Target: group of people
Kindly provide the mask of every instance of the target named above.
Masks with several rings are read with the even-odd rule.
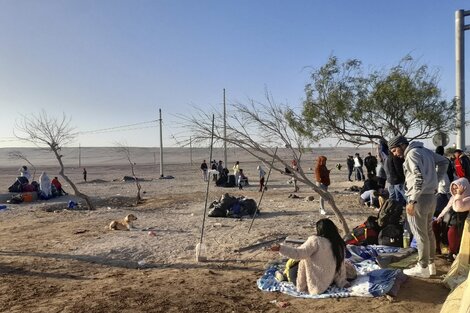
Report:
[[[376,197],[379,190],[402,205],[406,213],[406,228],[410,230],[416,240],[418,253],[417,263],[411,268],[404,270],[405,275],[426,278],[436,274],[435,255],[441,251],[437,242],[432,228],[442,227],[446,216],[458,214],[461,224],[457,227],[445,225],[449,236],[449,249],[455,261],[443,282],[452,289],[469,278],[470,246],[469,242],[470,230],[468,212],[470,208],[470,159],[459,149],[455,150],[453,160],[446,158],[442,147],[433,151],[424,147],[423,143],[417,141],[409,142],[404,136],[396,136],[388,142],[382,141],[379,146],[378,157],[372,158],[365,163],[376,166],[374,170],[366,166],[369,180],[373,181],[376,189],[370,188]],[[340,287],[347,285],[346,275],[345,246],[335,225],[329,219],[322,219],[317,222],[317,235],[312,236],[298,248],[285,245],[274,245],[271,250],[276,251],[289,258],[297,260],[296,271],[296,284],[298,291],[316,294],[324,292],[329,285],[333,283]],[[315,176],[318,185],[326,191],[329,184],[329,171],[326,167],[326,157],[320,156],[317,161]],[[355,169],[358,181],[362,174],[360,156],[356,154],[357,165],[352,156],[348,156],[348,169],[352,163],[351,175]],[[458,248],[460,242],[466,243]]]
[[[35,191],[38,192],[38,198],[46,200],[57,196],[68,195],[63,189],[61,184],[57,177],[53,177],[52,181],[45,171],[42,172],[39,178],[39,183],[34,180],[31,174],[26,166],[22,166],[19,170],[19,176],[17,179],[20,183],[18,191],[25,192],[31,192]]]

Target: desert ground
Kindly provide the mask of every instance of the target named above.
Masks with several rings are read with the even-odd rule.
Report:
[[[0,210],[0,312],[362,312],[439,312],[449,291],[440,284],[439,275],[445,274],[449,266],[443,259],[437,259],[438,276],[430,279],[411,278],[403,285],[396,297],[326,299],[318,300],[293,298],[284,294],[261,292],[255,282],[262,274],[267,262],[281,258],[278,254],[266,250],[267,244],[240,253],[235,250],[288,235],[305,238],[314,232],[314,223],[320,218],[318,198],[307,186],[300,184],[299,200],[288,198],[294,187],[287,183],[288,178],[277,171],[272,173],[260,207],[261,214],[255,218],[252,230],[247,232],[252,219],[205,218],[204,241],[207,247],[207,262],[195,262],[195,248],[200,236],[206,187],[199,170],[202,159],[209,159],[209,149],[192,150],[192,166],[188,149],[168,148],[164,155],[164,175],[173,175],[174,179],[158,179],[160,174],[158,149],[131,149],[138,177],[142,178],[143,202],[135,207],[135,183],[122,181],[122,177],[130,174],[130,167],[121,155],[111,148],[81,148],[79,161],[77,149],[68,148],[63,151],[66,172],[82,191],[93,198],[97,210],[67,210],[67,202],[71,199],[82,201],[71,195],[49,200],[7,205],[7,209]],[[357,151],[364,155],[370,150],[349,148],[321,148],[304,155],[301,165],[308,173],[318,155],[327,155],[332,181],[331,190],[351,229],[376,212],[358,204],[358,194],[345,190],[356,183],[347,181],[346,156]],[[209,189],[209,203],[224,194],[243,195],[258,201],[260,197],[256,183],[256,159],[231,149],[228,155],[229,169],[237,159],[252,182],[243,190],[216,187],[211,183]],[[9,158],[10,149],[0,149],[0,195],[3,203],[23,161]],[[24,148],[20,150],[36,167],[36,179],[43,170],[53,177],[58,175],[59,167],[52,154],[45,150]],[[119,219],[130,213],[137,215],[134,231],[110,231],[105,228],[112,220]],[[213,159],[223,159],[222,150],[215,149]],[[88,182],[82,182],[82,167],[88,170]],[[272,300],[289,302],[287,307],[279,308]],[[314,194],[316,199],[310,203],[302,198]],[[72,192],[71,188],[59,177],[66,191]],[[339,172],[334,165],[339,162],[345,166]],[[156,236],[149,235],[147,228],[154,228]],[[337,219],[329,210],[329,217],[338,224]],[[287,151],[280,151],[289,159]]]

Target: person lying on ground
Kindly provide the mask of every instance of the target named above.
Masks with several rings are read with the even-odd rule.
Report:
[[[299,260],[298,266],[296,283],[297,291],[315,295],[323,293],[333,282],[339,287],[345,287],[348,285],[345,261],[345,244],[339,233],[335,224],[330,219],[321,219],[316,223],[317,235],[312,235],[299,247],[294,247],[282,244],[271,247],[271,251],[279,252],[282,255],[292,259]]]

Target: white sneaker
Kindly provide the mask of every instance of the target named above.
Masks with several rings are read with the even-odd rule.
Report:
[[[431,263],[429,264],[428,265],[429,273],[431,276],[436,275],[436,267],[435,263]]]
[[[405,274],[409,276],[419,277],[424,278],[429,278],[430,276],[430,274],[429,267],[424,268],[418,263],[413,267],[409,269],[406,269],[402,272]]]
[[[322,209],[320,209],[320,214],[322,215],[326,215],[326,211]]]

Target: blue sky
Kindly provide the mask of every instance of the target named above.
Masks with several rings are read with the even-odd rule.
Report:
[[[67,114],[78,131],[88,131],[157,120],[158,108],[163,112],[165,146],[175,146],[171,135],[180,133],[174,115],[190,113],[194,106],[203,108],[222,105],[222,88],[227,90],[227,102],[244,101],[249,98],[263,100],[266,87],[277,101],[289,103],[292,107],[300,107],[304,95],[304,86],[308,82],[309,72],[305,67],[320,67],[332,53],[341,59],[358,58],[368,67],[378,69],[394,65],[408,53],[441,72],[440,85],[447,99],[455,96],[455,10],[470,9],[470,2],[462,0],[442,1],[438,0],[354,1],[304,1],[248,0],[244,1],[216,0],[185,1],[179,0],[94,0],[0,0],[0,147],[25,145],[12,139],[15,121],[25,115],[45,110],[52,115]],[[119,141],[134,146],[159,146],[158,127],[125,131],[80,135],[72,146],[112,146]],[[469,65],[466,65],[467,83],[470,79]],[[470,89],[466,87],[467,99],[470,99]],[[467,128],[467,145],[470,141],[470,134]],[[143,124],[134,128],[141,128],[153,124]],[[465,37],[470,42],[470,30]],[[465,22],[470,25],[470,16]]]

